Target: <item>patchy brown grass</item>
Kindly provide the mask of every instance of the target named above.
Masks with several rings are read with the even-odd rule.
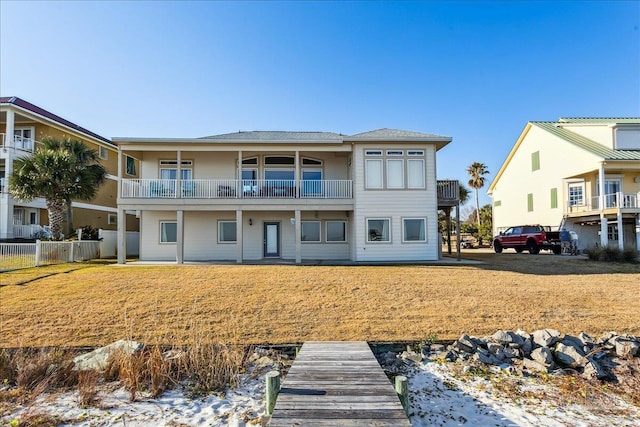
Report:
[[[222,341],[233,343],[290,343],[308,340],[356,340],[384,341],[417,340],[436,335],[440,339],[456,338],[463,332],[477,335],[492,334],[495,330],[521,328],[528,331],[549,326],[567,333],[589,332],[596,335],[607,330],[640,335],[638,316],[640,309],[640,265],[592,262],[579,258],[508,253],[498,255],[469,250],[463,257],[486,261],[481,265],[377,266],[246,266],[224,265],[172,266],[128,266],[84,265],[79,269],[57,266],[0,274],[0,347],[60,345],[102,345],[123,337],[138,339],[146,343],[187,344],[194,321]]]

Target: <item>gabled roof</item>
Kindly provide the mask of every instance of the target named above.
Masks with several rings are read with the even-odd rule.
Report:
[[[426,140],[451,141],[451,137],[433,134],[402,130],[385,128],[384,128],[348,136],[346,139],[351,140],[381,141],[388,140],[418,140],[422,141]]]
[[[602,157],[603,160],[640,160],[640,150],[615,150],[598,143],[590,139],[566,129],[554,122],[529,122],[534,126],[538,127],[564,140],[597,156]],[[640,124],[640,119],[635,119],[635,123]],[[609,121],[601,121],[600,124],[609,123]],[[620,122],[614,119],[614,123],[620,123]],[[624,123],[633,123],[631,120]]]
[[[237,132],[204,137],[198,139],[219,140],[262,142],[277,142],[300,141],[331,141],[342,142],[342,135],[330,132],[315,132],[293,131],[239,131]]]
[[[110,140],[71,122],[59,116],[41,108],[18,97],[0,97],[0,104],[11,104],[56,122],[73,130],[84,134],[99,140],[110,145],[114,145]]]
[[[488,190],[488,194],[492,194],[493,190],[516,152],[528,133],[531,127],[535,126],[546,131],[562,140],[601,158],[604,161],[640,161],[640,150],[615,150],[598,143],[588,138],[571,131],[563,127],[563,124],[592,124],[597,125],[636,124],[640,125],[640,118],[560,118],[558,122],[544,121],[529,121],[497,173]]]

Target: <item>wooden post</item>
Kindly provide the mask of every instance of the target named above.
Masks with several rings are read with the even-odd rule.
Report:
[[[273,412],[278,394],[280,390],[280,373],[277,371],[271,371],[266,374],[266,414],[270,416]]]
[[[407,377],[403,376],[395,376],[395,389],[401,402],[407,416],[409,415],[408,394],[408,382]]]

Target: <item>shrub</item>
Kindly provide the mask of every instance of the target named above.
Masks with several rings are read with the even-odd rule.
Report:
[[[627,248],[621,251],[618,247],[612,246],[601,247],[597,246],[585,249],[585,253],[589,259],[594,261],[615,262],[628,262],[630,263],[637,262],[639,256],[639,252],[632,248]]]

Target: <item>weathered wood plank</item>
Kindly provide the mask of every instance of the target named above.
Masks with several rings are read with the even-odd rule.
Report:
[[[380,367],[367,344],[363,342],[305,342],[283,382],[270,423],[270,427],[292,426],[410,426],[409,422],[392,384]]]

